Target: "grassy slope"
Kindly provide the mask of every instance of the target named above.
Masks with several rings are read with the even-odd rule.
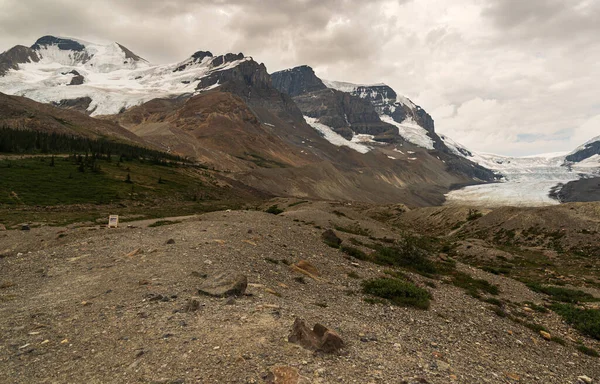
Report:
[[[28,221],[62,224],[79,220],[92,220],[105,217],[108,212],[140,217],[157,217],[206,211],[238,204],[243,200],[252,200],[252,196],[224,185],[218,174],[205,170],[175,165],[169,166],[152,164],[135,160],[119,163],[115,157],[111,162],[99,159],[100,172],[95,172],[87,167],[83,173],[78,170],[79,166],[71,159],[57,156],[52,167],[50,157],[33,157],[20,159],[0,160],[0,217],[6,226]],[[132,182],[126,182],[128,173]]]

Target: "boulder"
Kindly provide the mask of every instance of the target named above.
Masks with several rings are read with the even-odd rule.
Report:
[[[240,296],[244,294],[247,287],[247,276],[240,274],[233,274],[225,272],[218,275],[207,277],[199,289],[199,293],[201,294],[218,297]]]
[[[318,323],[316,323],[312,330],[306,325],[305,321],[297,317],[292,327],[292,331],[288,337],[288,341],[302,346],[307,349],[311,350],[320,351],[326,353],[336,353],[346,345],[338,333]]]
[[[342,241],[336,234],[333,230],[329,229],[324,232],[321,236],[322,238],[328,245],[339,246],[341,245]]]

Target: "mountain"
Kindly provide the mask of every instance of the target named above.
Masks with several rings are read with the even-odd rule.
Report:
[[[425,153],[430,150],[437,160],[442,162],[448,171],[466,175],[472,178],[484,181],[495,181],[495,175],[490,171],[457,155],[449,149],[435,131],[434,121],[428,113],[404,96],[400,96],[390,87],[384,84],[363,85],[323,80],[317,77],[313,69],[307,65],[272,73],[273,85],[282,92],[289,94],[300,108],[310,124],[325,134],[329,133],[327,137],[338,145],[345,144],[357,148],[354,144],[363,142],[382,145],[391,144],[394,152],[390,157],[404,157],[412,160],[411,152],[419,151]],[[402,151],[401,147],[408,148]]]
[[[450,151],[435,132],[433,119],[421,108],[384,85],[358,86],[321,80],[308,65],[270,75],[264,65],[241,53],[215,55],[207,51],[198,51],[182,61],[173,64],[153,65],[118,43],[102,45],[69,38],[46,36],[39,39],[30,47],[18,46],[0,55],[3,71],[0,75],[0,92],[26,97],[76,113],[82,112],[94,118],[90,123],[101,120],[115,127],[124,127],[139,140],[171,153],[192,157],[248,185],[277,195],[378,202],[406,202],[413,205],[441,204],[445,193],[454,186],[474,184],[496,180],[494,173]]]

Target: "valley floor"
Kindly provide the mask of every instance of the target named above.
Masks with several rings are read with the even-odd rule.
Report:
[[[467,293],[443,276],[424,276],[409,269],[400,272],[416,285],[428,290],[433,298],[429,310],[393,306],[388,303],[367,303],[361,288],[361,281],[390,275],[392,268],[353,258],[323,243],[321,236],[325,228],[334,228],[345,244],[376,242],[386,244],[403,236],[402,225],[392,224],[391,215],[404,212],[401,207],[373,207],[355,204],[278,200],[273,203],[285,212],[278,215],[253,210],[217,212],[163,221],[149,227],[153,221],[133,222],[128,226],[110,230],[100,226],[40,227],[27,231],[13,230],[0,232],[0,382],[23,383],[85,382],[90,383],[262,383],[275,366],[287,366],[299,371],[301,383],[576,383],[581,375],[600,380],[599,359],[577,352],[575,340],[600,350],[600,341],[584,336],[563,322],[556,313],[525,310],[531,303],[544,304],[548,297],[509,277],[492,274],[460,262],[456,263],[457,270],[500,288],[495,300]],[[341,354],[329,355],[310,351],[286,341],[296,317],[304,318],[309,325],[319,322],[336,330],[347,343]],[[205,278],[222,272],[246,274],[249,283],[246,295],[233,299],[198,296],[198,288]],[[289,265],[303,259],[311,262],[322,274],[316,279],[294,272]],[[538,331],[523,326],[528,323],[542,323],[553,336],[561,335],[564,344],[545,340]],[[186,313],[185,307],[193,299],[200,302],[199,310]],[[509,314],[499,315],[498,305],[523,320],[520,324]],[[439,217],[458,211],[445,208]],[[584,288],[598,296],[598,289]]]

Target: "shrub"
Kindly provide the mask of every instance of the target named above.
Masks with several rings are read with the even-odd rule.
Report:
[[[586,355],[593,357],[600,357],[600,354],[595,349],[587,347],[583,345],[579,345],[577,348],[579,351]]]
[[[559,287],[549,286],[545,286],[535,283],[526,284],[531,290],[551,296],[553,300],[573,304],[581,302],[585,302],[600,301],[592,295],[588,293],[582,291]]]
[[[352,225],[354,226],[349,227],[335,226],[335,229],[339,231],[362,236],[368,236],[370,235],[370,231],[368,229],[364,229],[357,224]]]
[[[356,272],[352,271],[347,274],[347,276],[350,278],[357,279],[361,278],[360,277]]]
[[[369,259],[366,253],[359,249],[354,247],[342,245],[340,248],[343,252],[352,257],[361,260],[367,260]]]
[[[477,219],[482,217],[484,215],[476,209],[469,209],[469,211],[467,217],[467,221],[472,221],[477,220]]]
[[[374,261],[379,264],[406,268],[425,275],[430,275],[436,273],[437,271],[435,264],[428,259],[424,250],[418,247],[409,239],[405,239],[399,246],[391,247],[377,247],[376,251],[373,255]]]
[[[476,279],[465,273],[460,272],[453,273],[452,284],[458,287],[465,289],[471,296],[478,297],[480,291],[494,295],[498,295],[499,291],[497,286],[493,285],[487,281],[482,279]]]
[[[278,208],[278,205],[271,205],[266,211],[266,212],[271,214],[278,215],[283,212],[285,211],[283,210]]]
[[[576,329],[586,335],[596,339],[600,340],[600,310],[596,309],[582,309],[570,304],[553,304],[550,308],[562,317],[566,322],[570,324]]]
[[[181,223],[181,221],[163,220],[159,220],[147,226],[150,227],[158,227],[168,225],[176,224]]]
[[[363,282],[363,292],[377,297],[389,300],[394,305],[409,307],[414,307],[420,309],[429,309],[431,296],[427,290],[420,288],[409,282],[396,279],[379,278],[368,280]]]

